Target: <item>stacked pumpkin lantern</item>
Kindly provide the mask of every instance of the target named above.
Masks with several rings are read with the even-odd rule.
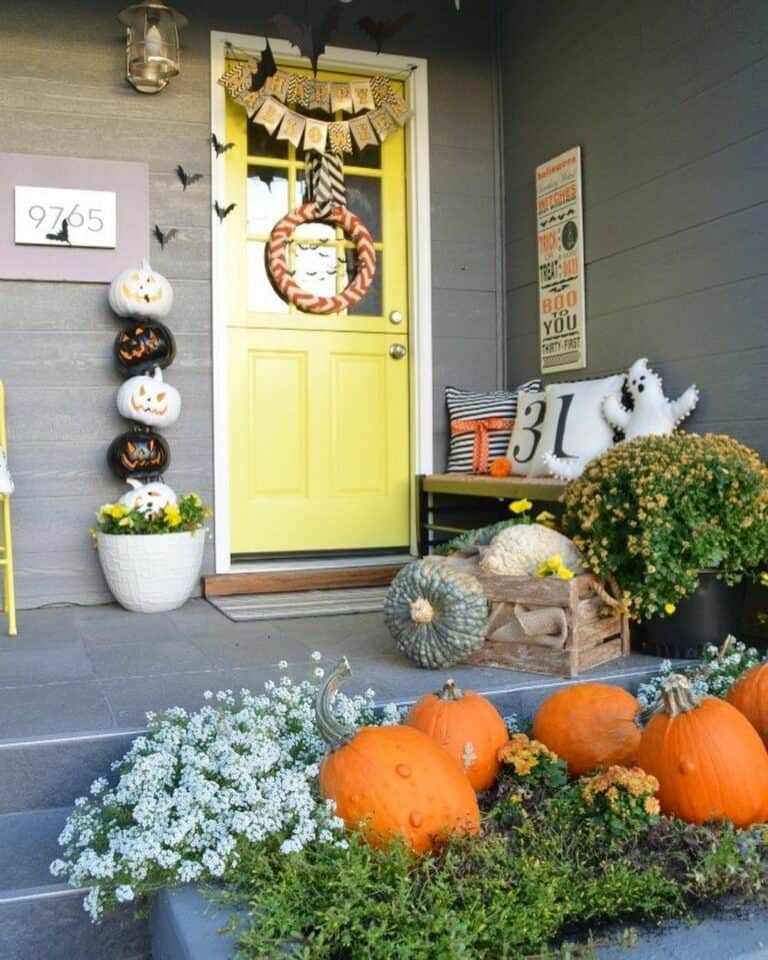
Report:
[[[176,508],[176,520],[181,520],[179,501],[173,489],[160,480],[170,463],[169,445],[157,429],[175,424],[181,412],[181,397],[175,388],[164,381],[163,372],[174,360],[176,347],[171,331],[161,322],[169,314],[174,298],[169,282],[145,261],[136,269],[127,269],[112,280],[108,300],[113,311],[128,322],[114,340],[114,357],[119,373],[125,378],[117,393],[117,411],[133,425],[113,440],[106,456],[112,471],[132,488],[119,499],[119,505],[150,520]],[[197,582],[202,561],[205,535],[193,528],[129,536],[97,531],[97,545],[102,569],[113,596],[127,609],[143,612],[159,612],[177,608],[189,598]]]
[[[163,381],[162,370],[172,364],[176,349],[173,335],[160,321],[169,314],[173,301],[173,292],[169,282],[144,260],[139,268],[124,270],[113,279],[109,293],[109,304],[116,314],[131,321],[118,333],[114,345],[114,355],[119,374],[127,378],[118,391],[117,404],[119,413],[135,425],[112,441],[107,456],[110,467],[119,478],[126,481],[136,480],[144,482],[158,479],[170,464],[170,453],[166,440],[153,428],[170,426],[179,418],[182,401],[177,390]]]

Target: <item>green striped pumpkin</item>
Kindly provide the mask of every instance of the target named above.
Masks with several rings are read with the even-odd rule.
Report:
[[[392,582],[385,602],[384,613],[387,625],[401,652],[425,668],[446,668],[465,658],[484,644],[488,609],[480,582],[474,577],[440,558],[428,558],[410,564],[402,569]]]

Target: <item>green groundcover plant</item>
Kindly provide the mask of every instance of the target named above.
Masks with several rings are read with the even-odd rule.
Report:
[[[768,558],[768,470],[756,452],[727,436],[678,433],[668,436],[645,436],[615,446],[588,464],[580,478],[568,486],[564,498],[563,532],[574,540],[588,569],[603,577],[614,577],[621,588],[630,616],[642,620],[674,613],[677,602],[695,592],[700,571],[711,569],[729,583],[736,583],[746,574],[757,577]]]
[[[227,878],[233,903],[248,902],[251,921],[239,934],[239,957],[254,960],[283,957],[288,943],[292,956],[309,960],[507,960],[545,956],[562,938],[586,940],[590,931],[611,923],[684,915],[697,905],[725,895],[760,897],[768,872],[768,852],[765,828],[738,833],[726,825],[693,826],[628,807],[628,789],[618,802],[626,829],[617,830],[605,804],[586,801],[584,784],[575,784],[530,805],[520,801],[516,788],[498,797],[486,797],[488,816],[482,838],[455,838],[436,852],[416,858],[400,844],[380,851],[353,837],[345,848],[317,844],[285,858],[274,846],[244,849],[236,871]],[[505,821],[494,808],[510,802],[518,816]]]

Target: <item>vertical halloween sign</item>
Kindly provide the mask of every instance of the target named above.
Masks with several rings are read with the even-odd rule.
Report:
[[[541,373],[545,374],[584,368],[587,362],[586,347],[581,164],[580,147],[575,147],[536,168],[536,205],[537,221]]]

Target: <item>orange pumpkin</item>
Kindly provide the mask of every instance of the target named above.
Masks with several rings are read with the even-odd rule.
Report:
[[[660,781],[659,799],[663,813],[697,824],[713,819],[727,819],[740,829],[768,819],[768,755],[759,736],[746,718],[731,704],[714,697],[698,698],[690,689],[687,677],[672,674],[662,682],[660,707],[643,732],[639,755],[639,766]]]
[[[410,711],[404,723],[423,732],[461,763],[475,791],[486,790],[492,786],[498,775],[500,764],[496,756],[499,749],[508,739],[508,731],[500,714],[488,699],[472,691],[461,691],[450,678],[439,693],[431,693],[419,698]]]
[[[490,475],[494,477],[506,477],[511,475],[511,464],[508,458],[504,457],[500,457],[493,460],[490,465],[489,470]]]
[[[317,729],[333,751],[321,763],[319,779],[322,796],[335,802],[336,812],[350,829],[361,828],[372,845],[381,847],[396,836],[401,836],[417,853],[429,850],[448,832],[478,833],[479,829],[479,810],[474,791],[460,764],[425,734],[409,726],[367,727],[357,732],[345,731],[330,712],[330,699],[352,673],[345,658],[328,678],[319,691],[316,709]]]
[[[569,775],[573,777],[581,776],[600,767],[615,765],[632,766],[637,758],[641,732],[636,719],[640,709],[637,699],[622,688],[600,683],[585,683],[559,690],[543,701],[534,717],[533,736],[567,762]]]
[[[726,700],[740,711],[751,723],[763,740],[764,744],[768,747],[768,663],[761,663],[754,666],[744,673],[740,679],[731,687],[726,696]]]

